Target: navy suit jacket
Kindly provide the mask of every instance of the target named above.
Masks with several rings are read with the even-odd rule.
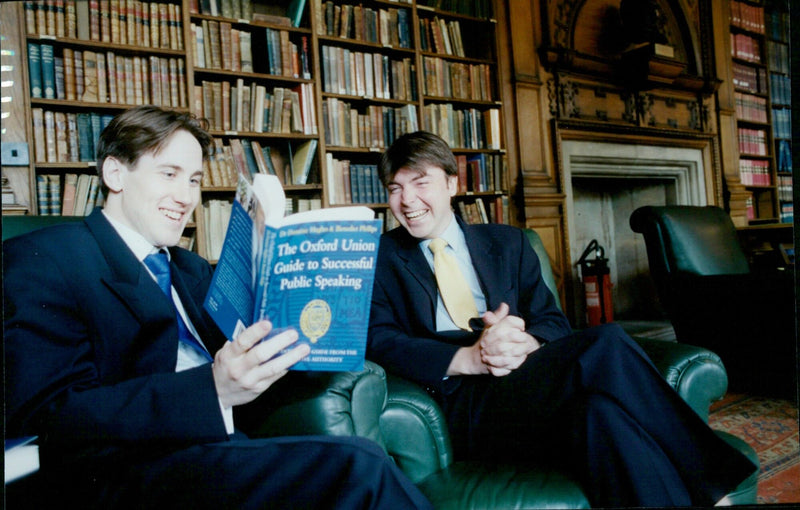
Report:
[[[43,469],[49,461],[65,462],[89,456],[94,457],[111,454],[146,455],[148,451],[226,440],[227,436],[209,364],[176,374],[178,335],[173,306],[101,212],[97,209],[85,221],[55,226],[9,240],[3,244],[7,436],[39,435]],[[212,354],[223,344],[225,338],[201,308],[212,274],[212,267],[198,255],[179,248],[171,248],[173,283],[194,326]]]
[[[373,293],[369,332],[368,357],[388,370],[433,389],[438,389],[457,348],[471,345],[478,339],[479,332],[437,332],[435,325],[437,290],[435,277],[419,246],[420,242],[401,227],[384,234],[381,238]],[[509,305],[511,315],[522,317],[530,334],[542,341],[553,341],[571,334],[571,328],[566,318],[557,306],[553,295],[542,280],[540,263],[522,230],[512,226],[492,224],[467,225],[458,218],[489,309],[494,311],[503,301]]]

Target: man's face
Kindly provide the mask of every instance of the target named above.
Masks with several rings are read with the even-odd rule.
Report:
[[[435,166],[427,165],[419,169],[412,169],[404,167],[397,171],[392,180],[388,183],[389,199],[389,205],[394,215],[402,226],[406,228],[411,235],[420,239],[430,239],[438,237],[446,228],[452,219],[451,198],[457,191],[457,177],[447,175],[443,169]]]
[[[202,149],[198,141],[187,131],[179,130],[172,135],[157,154],[150,152],[140,157],[135,166],[130,168],[115,160],[107,160],[104,164],[104,179],[110,190],[105,209],[110,216],[138,232],[156,247],[173,246],[177,244],[193,211],[200,201],[200,183],[203,171]]]

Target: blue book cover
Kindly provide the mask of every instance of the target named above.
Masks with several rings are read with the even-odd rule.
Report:
[[[41,58],[40,45],[35,43],[29,43],[27,44],[30,87],[30,93],[32,98],[43,98],[43,92]]]
[[[51,44],[43,44],[40,46],[41,52],[41,66],[42,88],[43,97],[47,99],[56,99],[55,69],[54,48]]]
[[[273,323],[273,335],[290,328],[299,332],[299,342],[309,343],[311,349],[310,355],[294,366],[293,370],[322,371],[358,371],[363,369],[372,290],[382,220],[376,220],[371,209],[361,206],[313,210],[284,217],[285,195],[277,177],[257,174],[251,184],[241,176],[223,247],[204,306],[226,336],[232,339],[254,322],[266,318]]]
[[[305,8],[306,0],[292,0],[287,8],[287,15],[290,19],[293,27],[298,27],[300,26]]]

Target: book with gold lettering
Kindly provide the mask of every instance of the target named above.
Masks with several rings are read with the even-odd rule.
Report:
[[[363,369],[372,289],[382,220],[374,219],[374,211],[364,206],[342,207],[312,210],[285,216],[286,197],[277,177],[257,173],[251,182],[244,175],[240,177],[223,247],[204,306],[226,336],[232,340],[244,329],[258,320],[267,319],[273,323],[272,335],[293,328],[299,335],[299,342],[309,343],[311,349],[310,355],[294,366],[292,370],[327,371],[357,371]]]

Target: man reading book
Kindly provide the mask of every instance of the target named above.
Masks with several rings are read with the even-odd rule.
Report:
[[[279,356],[275,354],[297,341],[297,333],[291,329],[260,342],[271,330],[270,322],[257,322],[229,343],[201,309],[212,274],[212,266],[195,254],[175,246],[200,199],[203,163],[213,139],[192,115],[147,106],[134,108],[117,116],[100,135],[96,164],[106,192],[106,204],[82,221],[33,232],[4,243],[4,312],[6,368],[6,433],[10,436],[38,435],[42,460],[37,494],[51,499],[28,504],[88,508],[424,508],[430,505],[375,444],[359,438],[307,436],[251,440],[234,428],[232,409],[252,402],[309,352],[302,344]]]
[[[381,237],[372,300],[367,356],[388,370],[424,386],[442,406],[453,443],[454,455],[459,459],[550,462],[571,471],[583,485],[592,507],[710,505],[718,503],[756,468],[748,459],[722,441],[666,383],[637,344],[616,325],[608,324],[575,334],[542,279],[539,261],[522,230],[506,225],[468,225],[455,215],[450,203],[457,190],[457,164],[449,147],[439,136],[418,131],[398,138],[381,158],[379,173],[389,193],[389,207],[401,225]]]

